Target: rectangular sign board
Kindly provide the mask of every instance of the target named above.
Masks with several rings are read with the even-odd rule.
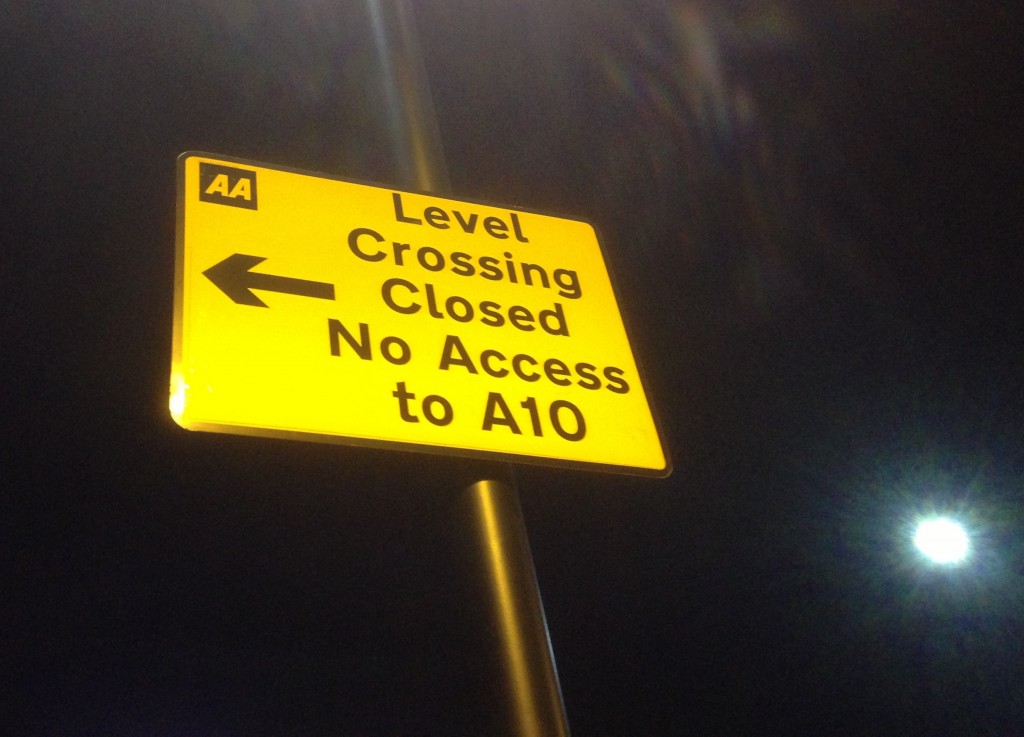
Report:
[[[179,159],[176,283],[170,409],[174,420],[187,429],[327,441],[648,475],[667,475],[670,470],[594,229],[588,223],[512,208],[450,199],[202,153],[185,153]]]

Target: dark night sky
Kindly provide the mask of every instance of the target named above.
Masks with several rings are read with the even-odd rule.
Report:
[[[480,2],[423,0],[416,12],[455,195],[581,217],[599,226],[676,466],[664,481],[524,466],[516,474],[573,735],[1012,735],[1024,733],[1024,345],[1020,20],[1003,6],[942,2]],[[26,2],[0,11],[0,107],[3,132],[0,406],[6,432],[0,450],[0,713],[3,734],[252,737],[256,735],[503,735],[507,719],[491,688],[493,644],[454,485],[459,460],[183,431],[166,412],[173,294],[176,155],[195,149],[388,184],[394,175],[374,50],[363,2]],[[927,568],[910,548],[907,525],[928,511],[958,512],[977,536],[970,563],[953,571]]]

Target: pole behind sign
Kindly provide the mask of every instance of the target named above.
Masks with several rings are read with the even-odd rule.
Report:
[[[505,693],[513,711],[518,737],[568,737],[569,730],[538,586],[511,465],[491,464],[488,471],[465,487],[461,498],[471,509],[493,599],[494,628],[502,639],[502,654],[506,674]],[[417,38],[411,3],[406,0],[365,0],[371,16],[382,71],[395,157],[402,185],[444,194],[450,193],[450,184],[426,75]]]

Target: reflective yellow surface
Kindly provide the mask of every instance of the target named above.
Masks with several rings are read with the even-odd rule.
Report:
[[[185,428],[418,448],[556,464],[593,464],[606,470],[662,474],[668,467],[593,227],[582,221],[365,185],[201,154],[184,154],[179,160],[178,251],[170,409],[175,420]]]

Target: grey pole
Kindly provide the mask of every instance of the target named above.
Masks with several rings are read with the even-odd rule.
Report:
[[[568,737],[569,731],[535,571],[511,466],[466,464],[478,472],[475,479],[464,487],[460,501],[470,508],[481,560],[491,597],[492,629],[501,640],[501,658],[506,681],[502,690],[517,737]],[[426,74],[418,41],[410,0],[366,0],[382,73],[389,132],[400,184],[421,190],[447,194],[451,188]]]
[[[365,0],[370,16],[374,41],[383,80],[383,92],[392,151],[398,178],[403,185],[423,191],[449,193],[451,188],[425,68],[420,50],[411,3],[407,0]]]
[[[467,489],[474,507],[478,538],[489,574],[493,603],[494,625],[502,643],[502,660],[506,678],[505,698],[514,711],[515,733],[521,737],[568,737],[569,731],[534,566],[517,493],[513,484],[492,480],[480,480]]]

